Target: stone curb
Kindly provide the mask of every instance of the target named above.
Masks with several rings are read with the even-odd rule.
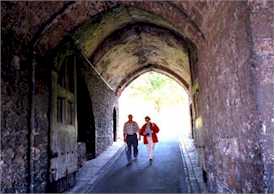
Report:
[[[84,166],[80,169],[79,170],[77,174],[77,182],[75,186],[69,190],[64,193],[86,193],[92,189],[95,185],[108,171],[108,170],[113,164],[121,155],[125,148],[125,144],[121,143],[117,143],[116,146],[111,146],[105,151],[96,158],[92,160],[86,162]],[[83,179],[83,175],[80,174],[84,174],[85,179]],[[117,151],[112,151],[115,150]]]
[[[194,166],[196,165],[194,164],[198,162],[193,162],[192,161],[190,156],[193,154],[189,154],[189,150],[185,147],[187,147],[183,141],[182,140],[179,144],[180,149],[185,171],[188,175],[186,179],[186,181],[189,185],[188,186],[188,193],[207,193],[206,187],[204,183],[203,182],[201,173],[198,171],[202,171],[201,170],[199,166]],[[194,154],[193,155],[194,157]]]

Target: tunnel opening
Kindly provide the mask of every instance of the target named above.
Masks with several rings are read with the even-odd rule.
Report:
[[[73,38],[80,47],[83,53],[91,63],[101,77],[107,82],[109,86],[115,93],[119,100],[119,106],[117,118],[118,122],[117,135],[116,137],[115,130],[114,112],[112,116],[113,127],[111,133],[113,141],[123,141],[122,131],[123,123],[127,121],[127,114],[132,113],[140,126],[144,123],[144,117],[153,113],[151,117],[153,122],[159,123],[160,128],[165,130],[160,132],[160,139],[167,142],[176,140],[182,142],[186,137],[191,138],[192,143],[198,137],[196,131],[195,122],[199,115],[197,107],[198,101],[194,101],[194,93],[193,84],[197,82],[198,77],[197,56],[197,48],[193,38],[189,36],[188,32],[181,32],[172,26],[166,21],[156,15],[152,15],[149,13],[144,13],[140,10],[129,7],[124,13],[124,8],[118,10],[114,13],[110,11],[109,15],[103,15],[99,20],[88,23],[74,34]],[[152,72],[168,76],[177,83],[181,87],[181,91],[185,96],[184,105],[167,108],[160,117],[156,110],[137,117],[130,111],[123,113],[121,103],[125,92],[134,81],[148,72]],[[113,20],[109,16],[123,18],[120,22]],[[169,120],[174,124],[169,126]],[[198,97],[198,91],[195,87],[196,93]],[[140,108],[145,107],[141,103]],[[125,107],[132,108],[129,105]],[[140,105],[135,103],[132,105]],[[174,116],[171,120],[170,116]]]
[[[134,119],[141,127],[144,123],[144,117],[148,115],[151,117],[152,121],[158,124],[161,130],[159,136],[161,141],[167,141],[176,140],[180,141],[184,137],[192,137],[191,122],[190,105],[188,93],[186,91],[180,84],[173,79],[161,73],[154,71],[149,71],[132,80],[124,90],[119,99],[119,113],[120,119],[119,124],[120,130],[119,135],[121,140],[123,123],[127,120],[128,113],[134,115]]]
[[[121,93],[129,84],[148,72],[169,76],[172,80],[177,81],[186,97],[183,105],[169,109],[168,107],[160,117],[157,111],[152,111],[152,120],[159,123],[161,129],[165,129],[160,134],[160,139],[168,141],[175,140],[187,136],[191,137],[192,131],[190,122],[192,123],[189,107],[192,106],[188,96],[192,83],[191,73],[192,73],[191,67],[195,62],[196,50],[193,44],[187,39],[179,34],[175,30],[159,24],[140,20],[142,21],[133,21],[116,26],[111,25],[114,31],[108,35],[101,35],[94,33],[95,36],[88,35],[84,31],[78,31],[68,39],[72,42],[72,47],[77,49],[69,53],[74,53],[81,62],[76,66],[77,74],[76,80],[77,100],[77,130],[77,141],[78,167],[81,167],[82,163],[93,158],[104,151],[109,146],[114,142],[121,141],[121,128],[119,128],[120,120],[124,120],[128,117],[123,117],[116,105],[117,98],[119,98]],[[174,127],[162,121],[169,121],[169,117],[174,116],[170,112],[179,113],[172,120],[175,125],[179,120],[182,127]],[[63,52],[66,53],[68,48],[63,48],[61,52],[60,58],[63,58]],[[140,127],[144,122],[144,114],[140,120]],[[179,131],[171,131],[176,129],[182,129]],[[92,24],[89,28],[94,30]],[[83,33],[87,35],[76,36]],[[81,40],[85,37],[89,40]],[[102,83],[96,79],[102,79]],[[95,28],[96,31],[102,28]],[[109,26],[110,21],[106,21]],[[170,129],[170,134],[166,129]],[[181,119],[180,116],[186,116]],[[91,40],[93,44],[89,44]],[[178,110],[174,109],[182,108]]]

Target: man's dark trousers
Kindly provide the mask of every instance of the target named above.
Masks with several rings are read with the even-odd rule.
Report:
[[[128,162],[131,161],[132,153],[132,147],[133,145],[134,153],[134,157],[136,158],[138,154],[138,143],[137,134],[133,134],[135,135],[127,135],[127,136],[126,140],[128,148],[127,149],[126,153]]]

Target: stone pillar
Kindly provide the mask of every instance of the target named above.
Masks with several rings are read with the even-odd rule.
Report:
[[[261,150],[262,161],[264,165],[264,193],[273,193],[274,189],[273,183],[274,179],[273,177],[274,157],[274,118],[273,119],[274,108],[273,97],[274,93],[273,88],[274,84],[273,75],[274,70],[273,37],[274,30],[273,27],[273,22],[274,10],[273,1],[261,0],[263,1],[253,1],[248,1],[250,25],[252,44],[253,44],[252,51],[251,67],[255,78],[255,96],[258,118],[258,122]]]

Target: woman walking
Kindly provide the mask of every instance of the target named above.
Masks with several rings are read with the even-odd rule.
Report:
[[[140,130],[140,135],[144,136],[144,144],[148,145],[147,146],[148,158],[150,163],[152,163],[153,157],[154,146],[158,141],[157,133],[159,132],[159,127],[154,123],[149,121],[151,121],[151,120],[149,116],[146,116],[145,119],[145,123]]]

